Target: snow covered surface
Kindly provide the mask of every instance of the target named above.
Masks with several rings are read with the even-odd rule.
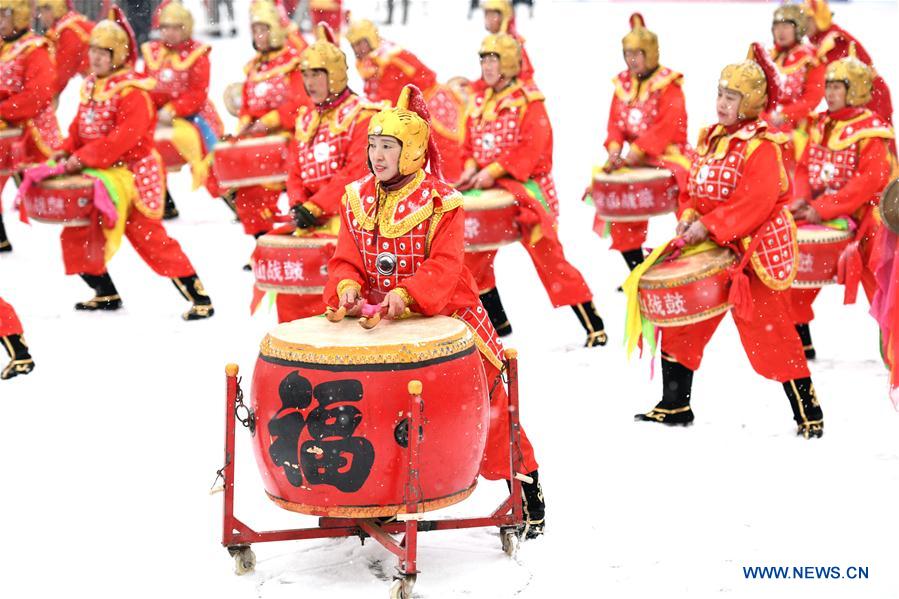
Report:
[[[569,309],[552,310],[524,252],[516,246],[500,252],[498,281],[516,332],[508,344],[521,350],[524,422],[537,450],[549,509],[547,535],[509,559],[501,551],[497,531],[481,529],[421,534],[417,597],[799,597],[899,597],[897,494],[899,490],[899,418],[886,396],[886,374],[878,359],[877,331],[864,303],[843,308],[839,289],[826,289],[816,305],[814,379],[826,416],[825,438],[809,442],[796,438],[788,404],[780,386],[752,373],[729,318],[712,341],[694,387],[695,427],[675,430],[632,422],[632,414],[648,409],[660,398],[660,379],[650,380],[647,361],[626,361],[621,346],[624,299],[614,290],[626,274],[622,260],[591,232],[592,210],[578,201],[600,151],[613,75],[623,68],[619,48],[631,10],[640,10],[660,37],[662,63],[685,73],[691,135],[714,118],[714,88],[722,66],[743,59],[750,40],[768,41],[772,4],[539,2],[534,20],[518,17],[555,127],[556,179],[563,202],[561,232],[569,257],[587,276],[612,339],[606,349],[579,349],[583,333]],[[395,559],[375,543],[345,539],[256,545],[257,574],[239,579],[231,573],[233,562],[220,545],[221,497],[206,494],[223,457],[224,363],[238,361],[248,382],[261,336],[275,323],[274,312],[247,315],[252,276],[240,270],[253,246],[222,204],[190,190],[188,173],[170,178],[182,217],[167,227],[187,251],[215,302],[217,315],[209,322],[183,323],[178,316],[186,307],[171,283],[152,274],[126,242],[110,267],[126,307],[114,314],[75,314],[72,304],[91,295],[81,281],[63,276],[57,228],[5,220],[16,252],[0,257],[0,292],[20,313],[38,366],[32,375],[0,384],[3,413],[0,436],[4,573],[0,578],[3,597],[58,597],[75,592],[94,597],[386,597]],[[476,74],[481,18],[465,21],[466,2],[414,2],[409,27],[383,28],[383,36],[411,48],[444,79]],[[895,3],[835,4],[836,20],[861,39],[895,92],[899,87]],[[257,530],[311,525],[315,521],[282,511],[265,499],[245,431],[238,435],[236,515]],[[868,580],[744,580],[742,565],[869,567]],[[247,2],[237,0],[242,38],[215,42],[213,96],[218,103],[225,85],[242,77],[240,66],[251,56],[244,19]],[[503,483],[482,483],[472,498],[445,513],[483,516],[493,508],[505,490]],[[650,243],[664,242],[674,225],[671,218],[652,223]],[[61,105],[64,125],[73,115],[78,91],[71,85]],[[374,2],[346,2],[358,16],[381,18]],[[9,186],[2,197],[8,211],[13,194]]]

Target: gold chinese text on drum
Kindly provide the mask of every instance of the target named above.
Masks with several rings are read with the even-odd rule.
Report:
[[[644,317],[657,326],[676,326],[694,323],[711,318],[726,311],[730,306],[727,301],[730,282],[728,270],[737,261],[734,253],[725,248],[717,248],[709,251],[693,254],[653,265],[641,278],[638,286],[640,308]]]
[[[654,216],[669,213],[675,211],[679,190],[673,175],[668,169],[640,167],[623,169],[610,173],[599,170],[595,172],[591,195],[599,216],[608,221],[613,222],[642,221]]]
[[[502,189],[489,189],[463,192],[465,220],[464,233],[467,252],[478,252],[491,251],[520,240],[522,233],[517,222],[518,210],[516,200],[512,194]]]
[[[896,179],[889,183],[882,194],[879,206],[879,214],[881,219],[888,229],[899,236],[899,179]]]

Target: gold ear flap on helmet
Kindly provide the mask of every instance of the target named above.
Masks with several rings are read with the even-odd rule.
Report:
[[[286,41],[287,31],[282,22],[280,13],[274,3],[269,0],[255,0],[250,7],[250,15],[251,25],[259,24],[266,25],[269,29],[269,39],[270,47],[274,49],[278,49],[283,47]]]
[[[845,84],[847,89],[846,100],[847,105],[855,107],[866,105],[872,98],[873,73],[870,67],[856,57],[855,44],[851,43],[849,56],[840,59],[828,65],[825,77],[825,82],[841,82]]]
[[[345,36],[352,46],[362,40],[367,41],[372,50],[377,49],[380,44],[380,38],[377,26],[370,20],[355,20],[350,23]]]
[[[32,0],[0,0],[0,12],[11,12],[14,29],[18,31],[30,28],[33,16],[32,11]]]
[[[71,0],[38,0],[36,3],[36,8],[41,9],[49,9],[54,18],[58,19],[64,16],[68,12],[73,9],[71,2]]]
[[[815,26],[818,31],[826,31],[832,26],[832,13],[826,0],[805,0],[803,7],[805,9],[806,15],[814,20]]]
[[[500,63],[500,72],[505,78],[510,79],[517,77],[521,69],[521,47],[518,41],[511,35],[504,33],[490,34],[483,40],[479,52],[480,56],[494,55],[498,56]]]
[[[334,36],[330,29],[324,24],[320,24],[316,31],[316,41],[305,49],[300,56],[300,70],[325,70],[328,74],[329,92],[333,95],[342,93],[348,85],[348,70],[346,57],[342,50],[336,45]]]
[[[412,86],[406,86],[402,91],[395,107],[382,110],[371,118],[368,129],[368,135],[387,136],[396,138],[402,145],[399,163],[399,174],[404,175],[412,174],[423,168],[427,159],[427,153],[430,134],[430,124],[416,112],[410,109],[410,101],[412,93]]]
[[[622,38],[622,43],[623,51],[642,51],[644,55],[647,69],[651,71],[659,66],[659,50],[658,39],[656,34],[647,29],[643,18],[640,13],[634,13],[630,18],[631,31]]]
[[[171,1],[161,6],[158,18],[158,23],[159,27],[166,26],[181,26],[188,37],[192,36],[194,23],[193,17],[190,11],[179,1]]]
[[[807,30],[807,14],[802,6],[795,4],[781,4],[775,11],[773,16],[772,25],[779,23],[790,23],[794,25],[795,30],[796,42],[800,42],[805,35]]]

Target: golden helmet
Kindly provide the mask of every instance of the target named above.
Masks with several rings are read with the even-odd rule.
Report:
[[[179,1],[171,1],[161,5],[158,14],[158,26],[161,27],[166,25],[171,26],[181,26],[188,37],[192,36],[194,23],[193,17],[190,11]]]
[[[380,44],[380,38],[377,26],[370,20],[355,20],[350,23],[346,33],[346,37],[350,44],[355,44],[360,41],[365,40],[372,49],[376,49]]]
[[[832,12],[826,0],[805,0],[804,6],[807,16],[813,18],[817,30],[822,31],[828,30],[832,24]]]
[[[302,71],[320,69],[325,70],[328,74],[329,93],[334,94],[339,94],[345,90],[348,84],[348,68],[345,54],[335,42],[334,34],[326,24],[319,24],[316,33],[316,41],[303,50],[300,56],[300,67]]]
[[[772,108],[780,96],[779,76],[777,70],[770,57],[760,44],[754,42],[750,47],[749,54],[743,63],[727,65],[722,71],[719,81],[719,87],[739,92],[742,96],[738,114],[740,119],[756,118],[763,110]]]
[[[282,22],[281,14],[275,4],[270,0],[254,0],[250,7],[250,19],[251,25],[258,24],[262,24],[268,26],[270,34],[269,41],[270,47],[274,49],[282,48],[286,42],[287,31]]]
[[[72,0],[37,0],[36,5],[37,9],[49,8],[54,17],[58,19],[62,17],[70,11],[74,10]]]
[[[520,73],[522,56],[521,55],[521,47],[518,41],[513,36],[506,33],[499,33],[497,34],[491,34],[484,38],[479,51],[479,55],[483,57],[487,55],[494,54],[498,56],[500,61],[500,71],[502,75],[508,79],[512,79]]]
[[[480,4],[483,11],[493,10],[500,13],[503,24],[508,24],[514,13],[513,7],[510,0],[482,0]]]
[[[805,36],[807,29],[807,14],[802,6],[795,4],[783,4],[775,10],[773,17],[772,24],[783,23],[790,23],[794,25],[795,29],[795,33],[797,44]]]
[[[428,157],[428,152],[430,133],[430,125],[426,117],[427,112],[421,92],[413,85],[405,85],[395,107],[383,109],[371,118],[368,129],[368,135],[388,136],[396,138],[402,145],[398,168],[400,175],[412,174],[423,168]]]
[[[129,35],[125,28],[115,21],[110,19],[106,19],[96,24],[91,33],[90,40],[90,46],[106,49],[112,52],[112,57],[113,67],[116,68],[123,66],[129,59],[132,55],[131,40]]]
[[[871,100],[873,79],[873,72],[869,67],[855,56],[855,43],[850,45],[850,55],[839,60],[832,62],[826,69],[825,82],[843,82],[847,87],[846,102],[848,106],[863,106]]]
[[[643,18],[640,13],[634,13],[630,18],[631,31],[623,37],[622,42],[623,51],[634,51],[638,50],[643,52],[647,68],[650,70],[657,68],[659,63],[659,50],[658,39],[656,34],[647,29]]]
[[[9,12],[12,14],[13,26],[15,30],[21,30],[30,28],[32,21],[32,0],[0,0],[0,12]]]

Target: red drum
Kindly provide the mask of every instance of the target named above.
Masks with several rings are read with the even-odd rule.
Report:
[[[484,451],[489,414],[485,375],[472,332],[461,320],[438,316],[385,322],[367,331],[350,318],[335,324],[320,316],[278,325],[263,339],[252,382],[252,408],[255,415],[254,452],[268,496],[284,509],[312,515],[354,518],[389,516],[404,512],[409,493],[406,487],[409,395],[406,387],[412,379],[423,382],[423,423],[420,433],[420,494],[423,511],[435,510],[461,501],[473,492]]]
[[[95,218],[95,209],[93,205],[93,193],[94,179],[80,175],[51,177],[31,186],[23,201],[27,215],[36,221],[67,226],[86,226]]]
[[[840,256],[851,241],[853,236],[850,231],[805,224],[797,228],[797,236],[799,251],[799,257],[797,273],[791,287],[796,288],[818,288],[836,282],[838,261]]]
[[[172,141],[174,128],[170,127],[160,127],[156,129],[154,139],[156,148],[163,160],[165,167],[168,172],[178,172],[186,163],[186,162]]]
[[[679,190],[674,176],[669,170],[658,168],[628,168],[609,173],[600,171],[595,174],[591,193],[598,215],[608,222],[642,221],[652,217],[676,211]]]
[[[24,147],[22,142],[23,130],[19,128],[6,128],[0,130],[0,176],[7,176],[15,173],[20,163],[24,157]]]
[[[648,269],[639,282],[638,288],[640,309],[644,317],[657,326],[678,326],[703,321],[726,311],[730,306],[727,301],[730,283],[727,269],[737,262],[735,254],[727,248],[718,248],[711,250],[657,263]]]
[[[519,241],[522,235],[517,221],[518,209],[516,201],[512,194],[502,189],[490,189],[488,190],[471,190],[464,192],[465,232],[466,252],[480,252],[494,250],[502,246]]]
[[[248,138],[221,142],[217,144],[213,152],[213,166],[220,185],[224,187],[245,187],[286,181],[289,137],[283,135],[268,135],[270,136]]]
[[[337,240],[335,236],[321,234],[303,236],[270,233],[259,237],[253,256],[253,262],[256,285],[259,289],[281,293],[308,295],[319,295],[323,293],[327,278],[327,264],[334,252]]]
[[[238,117],[242,106],[243,83],[239,82],[235,82],[228,85],[225,89],[223,96],[223,101],[227,111],[233,116]]]

